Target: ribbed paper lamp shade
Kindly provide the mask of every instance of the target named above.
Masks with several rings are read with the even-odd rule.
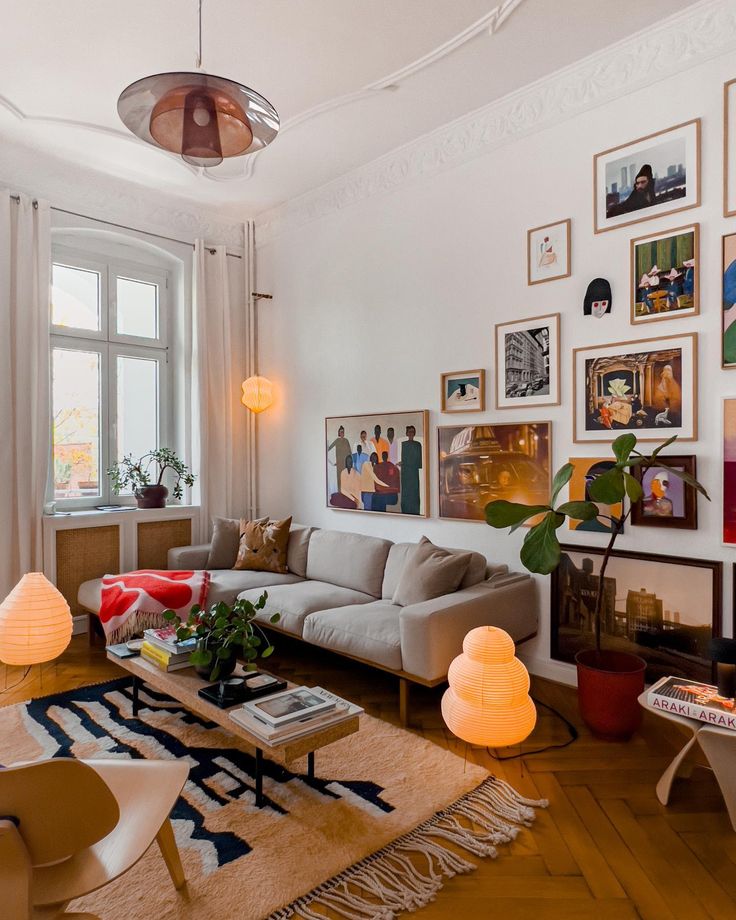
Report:
[[[69,605],[59,591],[40,573],[29,573],[24,576],[0,606],[0,661],[10,665],[32,665],[52,660],[62,653],[69,644],[72,633],[72,620]]]
[[[270,380],[264,377],[258,376],[251,376],[243,382],[241,402],[248,408],[255,413],[259,413],[270,407],[273,402],[273,386]]]
[[[463,640],[463,652],[450,665],[448,676],[449,687],[443,696],[441,706],[443,718],[450,729],[455,735],[471,744],[490,747],[503,747],[519,743],[529,736],[536,723],[536,710],[528,693],[530,684],[527,670],[515,654],[514,642],[504,630],[491,626],[472,629]]]

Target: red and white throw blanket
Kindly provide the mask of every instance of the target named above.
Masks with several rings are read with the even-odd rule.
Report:
[[[101,601],[99,616],[108,645],[123,642],[149,628],[155,628],[167,624],[162,615],[166,609],[173,609],[182,621],[186,620],[193,605],[205,606],[209,587],[210,575],[208,571],[176,571],[140,570],[118,575],[106,575],[102,578]]]

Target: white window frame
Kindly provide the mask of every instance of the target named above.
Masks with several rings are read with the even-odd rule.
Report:
[[[100,330],[88,330],[50,324],[51,360],[55,348],[98,353],[100,357],[100,424],[99,495],[63,499],[55,497],[55,481],[53,457],[53,418],[50,417],[51,433],[51,451],[47,497],[60,510],[82,510],[105,504],[134,504],[133,496],[113,493],[106,471],[114,462],[117,452],[117,356],[155,360],[158,365],[158,399],[157,414],[158,446],[167,446],[169,430],[169,400],[171,367],[168,357],[168,338],[171,283],[169,270],[112,256],[108,258],[63,245],[52,245],[52,263],[97,272],[100,276]],[[156,339],[117,334],[117,277],[152,283],[158,285],[158,326]]]

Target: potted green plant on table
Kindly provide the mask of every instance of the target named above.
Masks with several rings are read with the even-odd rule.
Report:
[[[220,601],[203,610],[198,604],[192,605],[187,621],[180,624],[176,632],[177,642],[196,638],[198,644],[190,656],[190,662],[204,679],[215,681],[223,679],[231,675],[237,663],[238,655],[244,659],[246,670],[256,670],[255,659],[270,657],[274,649],[259,626],[254,620],[259,611],[264,608],[268,592],[264,592],[255,604],[245,599],[237,599],[233,605]],[[179,619],[175,611],[168,609],[162,615],[170,624]],[[280,613],[271,615],[269,622],[275,624],[280,620]]]
[[[676,440],[676,435],[656,447],[650,455],[637,451],[637,437],[631,432],[619,436],[612,444],[613,464],[610,469],[593,477],[588,486],[591,501],[569,501],[555,505],[558,495],[571,479],[574,465],[567,463],[554,475],[550,505],[529,505],[501,500],[491,502],[485,508],[486,523],[495,528],[510,527],[512,532],[533,518],[540,518],[528,528],[520,553],[521,561],[529,572],[548,575],[560,564],[561,552],[557,532],[567,518],[580,521],[588,521],[601,517],[610,521],[611,533],[598,574],[593,623],[595,643],[593,648],[579,651],[576,656],[580,712],[585,723],[597,736],[613,740],[627,739],[638,727],[641,712],[636,700],[643,689],[646,664],[642,658],[631,653],[601,649],[601,616],[606,570],[617,539],[631,513],[632,506],[643,497],[642,485],[630,470],[637,468],[643,473],[653,466],[664,468],[710,500],[705,488],[693,477],[682,470],[669,466],[659,453]],[[622,502],[627,496],[630,507],[619,517],[602,514],[597,502],[609,506]]]
[[[165,472],[169,469],[175,478],[173,489],[173,497],[181,500],[183,493],[182,483],[190,487],[194,484],[195,476],[171,448],[158,448],[147,453],[135,460],[132,455],[127,455],[118,463],[107,470],[114,493],[118,494],[125,489],[130,489],[136,498],[139,508],[165,508],[168,489],[163,483]]]

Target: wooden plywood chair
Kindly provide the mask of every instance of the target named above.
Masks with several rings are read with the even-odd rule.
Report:
[[[0,770],[0,890],[3,900],[3,917],[7,920],[50,920],[57,917],[95,920],[89,915],[63,913],[70,901],[105,885],[132,868],[156,839],[177,890],[186,883],[169,816],[187,778],[189,767],[179,761],[121,760],[99,760],[81,761],[61,758]]]

